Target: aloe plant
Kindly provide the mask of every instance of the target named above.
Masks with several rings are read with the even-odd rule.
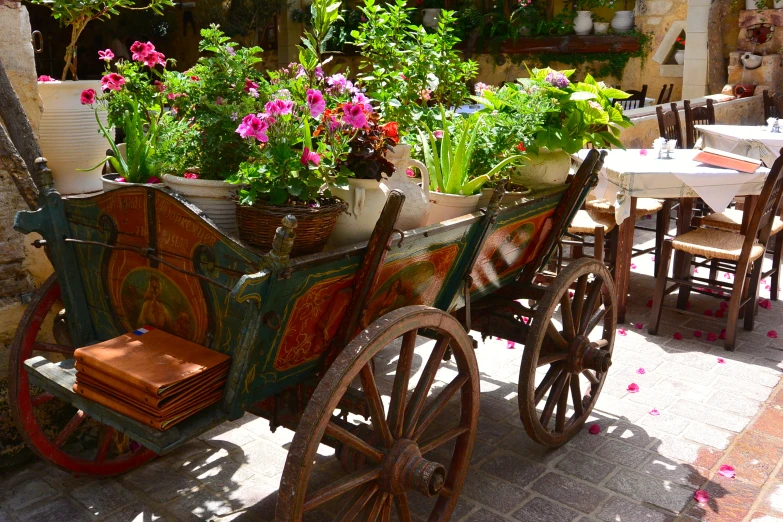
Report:
[[[425,125],[427,135],[419,131],[426,166],[430,174],[430,190],[448,194],[463,195],[469,196],[478,192],[485,183],[501,170],[511,164],[524,159],[522,155],[516,155],[508,157],[497,164],[487,172],[470,179],[470,166],[474,151],[476,139],[482,128],[483,115],[472,114],[463,125],[457,125],[457,135],[452,136],[448,128],[445,110],[441,106],[441,120],[443,124],[443,134],[439,143],[433,132]]]

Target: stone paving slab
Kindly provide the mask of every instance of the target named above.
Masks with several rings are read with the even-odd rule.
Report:
[[[659,336],[650,336],[646,330],[649,312],[646,302],[653,285],[650,255],[635,260],[628,325],[620,325],[625,335],[617,335],[613,368],[589,423],[602,428],[596,436],[583,431],[566,446],[550,451],[529,440],[517,416],[517,375],[523,347],[508,349],[505,341],[490,339],[480,342],[476,353],[482,375],[482,406],[476,444],[466,485],[452,520],[463,522],[568,522],[783,521],[783,385],[780,378],[783,365],[783,340],[766,337],[768,331],[783,326],[783,302],[773,303],[771,310],[760,309],[755,332],[739,331],[737,352],[725,352],[720,341],[707,342],[706,333],[719,333],[722,326],[665,312]],[[36,461],[0,477],[0,522],[141,521],[211,520],[272,521],[280,476],[293,434],[283,428],[271,432],[267,421],[248,414],[235,422],[223,424],[168,455],[121,477],[100,480],[72,475]],[[329,456],[318,463],[313,481],[331,481],[340,466]],[[720,309],[716,300],[694,294],[690,309],[697,312]],[[420,521],[429,504],[421,498],[410,502]],[[735,467],[736,479],[727,479],[717,473],[723,463]],[[697,488],[709,492],[709,502],[699,505],[692,497]],[[395,351],[389,350],[379,356],[380,363],[392,363]],[[305,520],[328,520],[327,515],[319,511]],[[641,392],[629,394],[627,387],[633,381]],[[655,407],[659,416],[648,414]]]

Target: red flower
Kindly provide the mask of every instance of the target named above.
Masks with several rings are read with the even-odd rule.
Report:
[[[158,184],[162,183],[162,180],[156,176],[152,176],[147,179],[146,183],[151,184]]]
[[[115,91],[119,91],[125,83],[125,78],[120,75],[116,73],[110,73],[102,78],[101,81],[102,86],[101,87],[103,91],[111,90]]]
[[[193,172],[185,172],[183,175],[184,178],[189,179],[198,179],[199,177],[197,173]]]
[[[391,139],[397,144],[399,138],[398,131],[398,126],[397,122],[389,122],[382,126],[383,133]]]
[[[155,52],[155,46],[150,42],[144,43],[137,41],[131,45],[130,49],[132,53],[132,59],[136,61],[143,62],[147,59],[148,55]]]
[[[523,152],[527,151],[526,150],[526,148],[523,142],[519,142],[517,146],[518,151]]]
[[[92,105],[95,101],[96,94],[94,89],[91,88],[83,90],[80,97],[81,104],[86,105]]]
[[[596,424],[594,424],[590,426],[588,430],[590,434],[597,435],[601,430],[600,426]]]

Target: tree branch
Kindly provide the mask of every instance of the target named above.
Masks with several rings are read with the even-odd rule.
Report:
[[[28,176],[35,168],[35,160],[41,156],[41,152],[26,114],[15,92],[1,60],[0,61],[0,119],[6,127],[8,136],[27,168]]]

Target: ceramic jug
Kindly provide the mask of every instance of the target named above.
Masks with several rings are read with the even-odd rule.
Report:
[[[574,32],[578,35],[589,35],[593,27],[592,13],[589,11],[578,11],[577,16],[574,20]]]
[[[429,177],[427,168],[423,163],[410,157],[411,147],[406,144],[399,144],[394,146],[393,152],[388,152],[386,157],[395,167],[395,173],[390,178],[382,180],[381,185],[385,185],[389,190],[396,189],[402,191],[406,198],[401,212],[397,222],[398,227],[402,230],[410,230],[426,224],[429,211]],[[410,167],[417,167],[421,173],[422,178],[412,178],[407,176],[406,171]]]

